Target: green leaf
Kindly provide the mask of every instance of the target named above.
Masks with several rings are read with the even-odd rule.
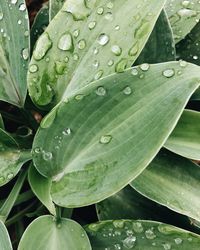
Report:
[[[40,36],[45,30],[49,23],[49,9],[48,5],[44,4],[43,6],[38,12],[34,20],[34,22],[31,28],[30,37],[31,35],[31,49],[32,51],[34,47],[36,42]]]
[[[167,0],[165,7],[173,30],[175,41],[176,43],[183,39],[189,33],[199,20],[200,18],[200,7],[199,0],[188,1],[178,0]]]
[[[0,221],[0,249],[3,250],[11,250],[13,249],[12,246],[8,232],[4,224]]]
[[[20,107],[22,107],[24,103],[26,95],[27,89],[26,77],[28,65],[29,57],[29,24],[28,15],[25,2],[24,0],[13,1],[1,0],[0,5],[0,25],[1,29],[0,40],[0,90],[0,99],[8,102]]]
[[[42,250],[46,249],[51,250],[81,250],[85,249],[87,250],[91,250],[91,248],[87,235],[83,229],[79,224],[74,221],[67,219],[62,219],[57,223],[53,216],[47,215],[49,216],[42,216],[33,221],[28,227],[24,233],[19,244],[18,250],[22,250],[26,249],[31,250],[35,250],[37,245],[37,250]]]
[[[52,199],[50,195],[51,184],[51,180],[48,179],[40,175],[33,165],[31,165],[29,169],[28,176],[29,183],[33,192],[38,198],[47,208],[53,215],[56,215],[55,207],[52,201]]]
[[[83,0],[70,0],[65,2],[61,10],[51,22],[45,32],[40,38],[37,43],[29,68],[28,78],[29,92],[34,103],[41,106],[54,105],[68,96],[74,91],[79,89],[94,80],[96,80],[115,72],[123,72],[125,68],[131,66],[140,53],[148,39],[164,4],[165,0],[153,0],[146,2],[139,0],[131,1],[133,0],[119,0],[114,2],[105,0],[99,0],[87,1],[87,3]]]
[[[178,156],[174,154],[167,151],[161,151],[152,162],[141,175],[131,182],[131,186],[139,192],[144,195],[150,199],[171,209],[181,214],[183,214],[200,221],[200,214],[199,210],[200,204],[200,181],[199,183],[200,175],[200,170],[199,166],[184,158]]]
[[[53,18],[59,11],[62,7],[64,2],[66,1],[64,0],[50,0],[49,2],[50,8],[49,19],[52,20]]]
[[[20,149],[15,141],[8,133],[1,129],[0,130],[0,186],[3,186],[16,176],[19,171],[24,163],[31,159],[31,155],[29,150],[24,150]]]
[[[175,44],[173,39],[172,30],[167,17],[165,11],[163,10],[160,15],[152,32],[149,39],[140,55],[134,64],[137,65],[144,63],[159,63],[164,62],[171,61],[175,60],[175,54],[176,56],[175,48]]]
[[[148,250],[161,249],[167,250],[172,249],[188,250],[190,249],[195,250],[199,249],[200,240],[200,236],[190,232],[173,226],[152,221],[147,221],[118,220],[114,221],[106,221],[90,225],[86,227],[86,231],[90,239],[93,250],[116,249],[126,250],[129,249],[143,250],[148,249]]]
[[[3,129],[4,129],[4,122],[2,117],[0,113],[0,128]]]
[[[176,127],[170,136],[165,144],[165,148],[175,153],[190,159],[196,160],[200,160],[200,125],[199,127],[200,121],[200,112],[198,112],[190,110],[185,110],[178,123]]]
[[[191,64],[183,65],[176,62],[154,65],[145,64],[128,70],[121,74],[114,74],[91,84],[55,107],[49,115],[44,118],[34,140],[33,147],[33,158],[35,166],[42,175],[52,178],[52,198],[55,203],[64,207],[78,207],[94,203],[104,199],[120,190],[143,171],[159,151],[175,126],[189,98],[199,84],[199,67]]]

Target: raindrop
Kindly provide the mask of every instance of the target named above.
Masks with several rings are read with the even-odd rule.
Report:
[[[46,161],[50,161],[51,160],[53,156],[51,152],[43,152],[43,159]]]
[[[57,74],[62,75],[64,72],[66,68],[66,64],[64,62],[56,61],[55,64],[55,69]]]
[[[94,80],[98,80],[102,77],[103,73],[103,70],[100,70],[95,74],[94,79]]]
[[[123,241],[123,246],[128,249],[130,249],[134,247],[136,243],[136,237],[134,236],[130,236],[128,237],[124,240]]]
[[[105,15],[105,19],[111,21],[113,20],[113,16],[111,12],[107,12]]]
[[[22,24],[22,20],[18,20],[18,24],[21,25]]]
[[[3,183],[5,180],[6,179],[2,176],[0,176],[0,183]]]
[[[76,62],[77,61],[79,60],[79,56],[76,52],[73,56],[73,58]]]
[[[135,37],[136,39],[140,39],[145,36],[148,32],[150,26],[150,22],[146,21],[142,21],[142,22],[138,29],[136,29],[135,33]]]
[[[104,11],[104,8],[103,7],[99,7],[97,10],[97,14],[100,15],[102,15]]]
[[[129,95],[133,92],[132,91],[131,87],[127,86],[126,86],[123,91],[123,92],[125,95]]]
[[[112,138],[112,136],[110,135],[105,135],[101,136],[101,137],[99,141],[101,144],[107,144],[111,142]]]
[[[109,60],[108,62],[108,66],[113,66],[114,62],[113,60]]]
[[[13,4],[16,4],[18,0],[11,0],[12,5]]]
[[[184,241],[180,238],[177,238],[174,240],[177,245],[179,245]]]
[[[91,21],[88,25],[88,28],[91,30],[95,28],[96,24],[96,22],[95,21]]]
[[[81,51],[82,50],[86,47],[86,43],[84,39],[83,39],[79,41],[78,43],[78,47]]]
[[[9,173],[7,176],[7,179],[10,180],[14,177],[14,174],[13,173]]]
[[[24,60],[28,60],[29,56],[29,52],[28,48],[26,48],[22,50],[22,56]]]
[[[73,36],[76,38],[79,36],[80,32],[77,28],[75,31],[74,29]]]
[[[148,71],[150,67],[150,65],[146,63],[145,63],[141,65],[140,64],[140,69],[143,71]]]
[[[132,75],[137,76],[139,73],[137,69],[135,68],[133,68],[131,72]]]
[[[120,30],[120,26],[118,25],[116,25],[115,28],[116,31]]]
[[[114,6],[115,5],[111,2],[110,2],[108,3],[107,4],[107,8],[112,9]]]
[[[188,7],[190,3],[190,1],[186,0],[184,1],[182,1],[182,6],[184,7]]]
[[[124,226],[124,221],[120,220],[122,221],[118,220],[114,220],[116,221],[113,221],[113,224],[115,228],[120,228],[121,230]]]
[[[166,78],[170,78],[174,76],[175,74],[175,73],[174,69],[167,69],[163,71],[163,76],[168,77]]]
[[[67,32],[63,34],[62,35],[60,38],[58,42],[58,48],[63,51],[69,51],[73,50],[73,41],[72,37],[70,33]]]
[[[143,227],[141,223],[139,222],[134,222],[133,224],[133,228],[136,233],[142,233],[143,231]]]
[[[99,63],[96,59],[93,64],[94,67],[97,68],[99,67]]]
[[[26,6],[23,2],[21,5],[20,3],[19,10],[21,11],[25,11],[26,10]]]
[[[83,94],[79,94],[75,96],[75,100],[78,101],[82,100],[84,97],[84,95]]]
[[[182,60],[180,62],[180,66],[182,67],[186,67],[187,66],[187,62]]]
[[[37,146],[34,150],[34,153],[38,154],[41,153],[41,149],[38,147]]]
[[[124,71],[126,68],[128,64],[128,60],[124,58],[122,58],[116,65],[115,70],[117,73],[121,73],[124,72]]]
[[[35,60],[40,60],[45,56],[48,51],[52,46],[52,41],[50,39],[48,34],[47,33],[43,33],[39,39],[37,43],[37,45],[34,51],[33,56]]]
[[[122,49],[117,45],[113,45],[111,49],[113,53],[117,56],[120,56],[122,52]]]
[[[145,234],[146,238],[151,240],[156,238],[156,236],[153,231],[153,229],[149,229],[145,231]]]
[[[115,250],[121,250],[121,248],[120,244],[115,244],[114,246]]]
[[[29,69],[30,73],[34,73],[38,71],[38,66],[35,64],[31,64],[33,65],[30,65]]]
[[[197,12],[193,10],[185,8],[181,9],[176,13],[179,15],[179,16],[188,18],[197,16]]]
[[[99,52],[100,51],[96,48],[95,47],[93,51],[94,55],[97,55]]]
[[[129,55],[131,56],[135,56],[138,52],[139,48],[138,42],[136,42],[129,51]]]
[[[95,91],[98,96],[105,96],[106,94],[106,90],[103,86],[99,86],[96,90],[97,91]]]
[[[166,250],[170,250],[171,249],[171,245],[169,243],[165,243],[164,245],[163,243],[163,248]]]
[[[107,44],[109,41],[109,37],[104,33],[103,33],[99,35],[98,39],[98,43],[103,46]]]

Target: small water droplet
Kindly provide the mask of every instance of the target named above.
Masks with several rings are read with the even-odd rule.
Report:
[[[30,49],[26,48],[22,50],[22,56],[24,60],[28,60],[29,56],[29,50]]]
[[[184,241],[180,238],[177,238],[174,240],[177,245],[179,245]]]
[[[112,136],[110,135],[105,135],[101,136],[101,137],[99,141],[101,144],[107,144],[111,142],[112,138]]]
[[[175,74],[175,73],[174,69],[167,69],[163,71],[163,76],[168,77],[166,78],[170,78],[174,76]]]
[[[166,250],[170,250],[171,248],[171,244],[167,243],[165,243],[164,245],[163,243],[163,248]]]
[[[31,66],[30,64],[29,71],[30,73],[34,73],[38,71],[38,66],[36,64],[32,64]]]
[[[0,21],[3,20],[4,15],[1,11],[0,14]]]
[[[144,229],[143,228],[142,224],[139,222],[135,222],[131,225],[133,225],[133,230],[137,233],[142,233]]]
[[[56,61],[55,64],[55,69],[57,74],[62,75],[64,72],[66,68],[66,64],[64,62]]]
[[[107,4],[107,8],[112,9],[114,6],[113,2],[108,2]]]
[[[98,43],[103,46],[107,44],[109,42],[109,38],[108,35],[107,35],[104,33],[103,33],[99,35],[98,39]]]
[[[74,29],[73,36],[76,38],[79,36],[80,32],[77,28],[75,31]]]
[[[14,174],[13,173],[9,173],[7,176],[7,179],[10,180],[14,177]]]
[[[99,7],[97,10],[97,14],[100,15],[102,15],[104,12],[104,8],[103,7]]]
[[[110,67],[113,66],[114,62],[113,60],[109,60],[108,63],[109,68]]]
[[[188,63],[186,61],[180,60],[180,66],[184,68],[185,67],[186,67]]]
[[[5,181],[5,177],[1,176],[0,177],[0,183],[3,183]]]
[[[52,42],[49,37],[48,33],[43,33],[40,37],[38,41],[35,49],[33,53],[33,56],[35,60],[40,60],[45,56],[48,51],[52,46]]]
[[[95,28],[96,24],[96,22],[95,21],[91,21],[88,25],[88,28],[91,30]]]
[[[20,26],[22,24],[22,20],[18,20],[17,24],[18,23]]]
[[[34,149],[34,153],[39,154],[41,153],[41,148],[37,147]]]
[[[16,4],[18,0],[11,0],[11,4]]]
[[[77,61],[79,60],[79,56],[76,52],[73,56],[73,58],[76,62]]]
[[[111,49],[111,50],[116,56],[120,56],[122,52],[122,49],[117,45],[113,45]]]
[[[93,64],[94,67],[97,68],[99,67],[99,63],[96,59]]]
[[[105,19],[111,21],[113,20],[113,14],[111,12],[107,12],[105,15]]]
[[[120,30],[120,26],[118,25],[116,25],[115,28],[116,31]]]
[[[83,39],[79,41],[78,43],[78,47],[81,51],[82,50],[86,47],[86,41]]]
[[[191,1],[186,0],[184,1],[182,1],[182,6],[186,8],[189,6],[190,2]]]
[[[96,48],[95,47],[93,51],[94,55],[97,55],[99,52],[100,51]]]
[[[130,86],[126,86],[123,90],[123,93],[126,95],[130,95],[132,92],[132,90]]]
[[[135,68],[133,68],[131,72],[131,73],[133,76],[137,76],[139,73],[137,69]]]
[[[95,91],[98,96],[105,96],[106,94],[106,90],[103,86],[99,86],[96,90],[97,91]]]
[[[98,80],[102,77],[103,73],[103,70],[100,70],[95,74],[94,79],[94,80]]]
[[[25,11],[26,10],[26,6],[23,2],[21,5],[20,3],[19,10],[21,11]]]
[[[122,229],[124,226],[124,221],[122,220],[115,220],[114,222],[113,220],[113,224],[115,228],[119,228]]]
[[[198,60],[198,56],[196,55],[194,55],[193,58],[194,60]]]
[[[150,67],[150,65],[146,63],[145,63],[141,65],[140,64],[140,69],[143,71],[148,71]]]
[[[84,97],[84,95],[83,94],[79,94],[75,96],[75,100],[78,101],[82,100]]]
[[[128,249],[130,249],[134,247],[136,243],[136,237],[132,235],[133,236],[129,236],[124,240],[123,241],[123,246]]]
[[[72,51],[73,49],[73,41],[72,37],[70,33],[67,32],[63,34],[62,35],[59,40],[58,43],[58,48],[63,51]]]
[[[43,151],[43,159],[46,161],[50,161],[51,160],[53,156],[51,152],[47,152]]]
[[[115,68],[115,71],[118,73],[120,73],[124,72],[127,67],[128,63],[128,60],[124,58],[123,58],[116,64]]]

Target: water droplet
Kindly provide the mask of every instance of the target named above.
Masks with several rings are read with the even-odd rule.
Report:
[[[138,52],[139,48],[138,42],[136,42],[131,48],[129,51],[129,55],[131,56],[135,56]]]
[[[141,38],[145,36],[148,32],[150,27],[150,22],[143,20],[141,23],[141,24],[137,30],[136,28],[135,34],[135,38],[140,40]]]
[[[193,58],[194,60],[198,60],[198,56],[196,55],[194,55]]]
[[[43,159],[46,161],[50,161],[51,160],[53,156],[51,152],[47,152],[43,151]]]
[[[190,3],[190,1],[186,0],[184,1],[182,1],[182,6],[184,7],[188,7]]]
[[[100,15],[102,15],[104,11],[104,8],[103,7],[99,7],[97,10],[97,14]]]
[[[100,51],[96,48],[95,47],[93,51],[94,55],[97,55],[99,52]]]
[[[146,63],[145,63],[141,65],[140,64],[140,69],[143,71],[148,71],[150,67],[150,65]]]
[[[127,67],[128,63],[128,60],[124,58],[122,58],[116,65],[115,70],[117,73],[121,73],[124,72]]]
[[[166,78],[170,78],[174,76],[175,74],[175,73],[174,69],[167,69],[163,71],[163,76],[168,77]]]
[[[22,24],[22,20],[18,20],[17,24],[18,23],[20,26]]]
[[[86,47],[86,41],[83,39],[79,41],[78,43],[78,47],[81,51],[82,50]]]
[[[122,220],[115,220],[114,222],[113,220],[113,224],[115,228],[119,228],[122,229],[124,226],[124,221]]]
[[[149,229],[145,231],[145,234],[146,238],[151,240],[156,238],[156,236],[153,231],[153,229]]]
[[[113,45],[111,49],[112,52],[117,56],[121,55],[122,51],[122,49],[117,45]]]
[[[78,101],[82,100],[84,97],[84,95],[83,94],[79,94],[75,96],[75,100]]]
[[[9,173],[7,176],[7,179],[10,180],[14,177],[14,174],[13,173]]]
[[[19,10],[21,11],[25,11],[26,10],[26,6],[23,2],[21,5],[20,3]]]
[[[103,70],[100,70],[95,74],[94,79],[94,80],[98,80],[102,77],[103,73]]]
[[[93,64],[94,67],[97,68],[99,67],[99,63],[96,59]]]
[[[29,50],[30,49],[26,48],[22,50],[22,56],[24,60],[28,60],[29,56]]]
[[[96,24],[96,22],[95,21],[91,21],[88,25],[88,28],[91,30],[95,28]]]
[[[184,68],[185,67],[186,67],[188,63],[185,61],[181,60],[180,62],[180,66]]]
[[[79,56],[76,52],[73,56],[73,58],[76,62],[77,61],[79,60]]]
[[[5,177],[1,176],[0,177],[0,183],[3,183],[5,181]]]
[[[163,243],[163,248],[166,250],[170,250],[171,249],[171,245],[169,243],[165,243],[164,245]]]
[[[133,68],[131,72],[131,73],[133,76],[137,76],[139,73],[137,69],[135,68]]]
[[[75,31],[74,29],[73,36],[76,38],[79,36],[80,32],[77,28]]]
[[[108,66],[111,66],[109,67],[113,66],[114,62],[113,60],[109,60],[108,62]]]
[[[123,246],[128,249],[130,249],[134,247],[136,243],[136,237],[134,236],[129,236],[124,240],[123,241]]]
[[[0,21],[3,19],[4,15],[1,11],[0,14]]]
[[[113,20],[113,14],[111,12],[107,12],[105,15],[105,19],[111,21]]]
[[[137,233],[142,233],[144,229],[143,228],[142,224],[139,222],[135,222],[131,225],[133,226],[133,230]]]
[[[57,227],[59,230],[62,226],[62,224],[61,223],[57,223]]]
[[[64,62],[56,61],[55,64],[55,69],[57,74],[62,75],[64,72],[66,68],[66,64]]]
[[[97,91],[95,91],[98,96],[105,96],[106,94],[106,90],[103,86],[99,86],[96,90]]]
[[[72,51],[73,49],[73,41],[72,37],[70,33],[67,32],[63,34],[62,35],[59,40],[58,43],[58,48],[63,51]]]
[[[118,25],[116,25],[115,28],[116,31],[120,30],[120,26]]]
[[[121,248],[120,244],[115,244],[114,246],[115,250],[121,250]]]
[[[18,0],[11,0],[11,4],[16,4]]]
[[[132,91],[131,87],[127,86],[126,86],[123,91],[123,92],[125,95],[129,95],[133,92]]]
[[[32,73],[34,73],[38,71],[38,66],[36,64],[32,64],[31,66],[30,64],[29,71]]]
[[[112,9],[114,6],[113,2],[108,2],[107,4],[107,8]]]
[[[111,142],[112,138],[112,136],[110,135],[105,135],[101,136],[101,137],[99,141],[101,144],[107,144]]]
[[[177,245],[179,245],[184,241],[180,238],[177,238],[174,240]]]
[[[184,17],[189,18],[197,16],[197,12],[193,10],[185,8],[181,9],[176,13],[181,17]]]
[[[34,153],[39,154],[41,153],[41,148],[37,147],[34,149]]]
[[[98,39],[98,43],[103,46],[107,44],[109,42],[109,38],[108,35],[107,35],[104,33],[103,33],[99,35]]]
[[[52,46],[52,41],[50,39],[48,34],[47,33],[43,33],[40,37],[38,41],[35,49],[33,53],[33,56],[35,60],[40,60],[45,56],[48,51]]]

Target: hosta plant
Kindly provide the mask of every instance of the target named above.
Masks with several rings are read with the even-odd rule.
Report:
[[[1,0],[0,9],[0,143],[0,250],[16,249],[21,250],[78,250],[175,249],[200,250],[200,169],[198,163],[200,159],[200,66],[200,4],[198,0],[186,1],[176,0],[51,0],[45,3],[38,12],[30,29],[26,2],[22,0]]]

